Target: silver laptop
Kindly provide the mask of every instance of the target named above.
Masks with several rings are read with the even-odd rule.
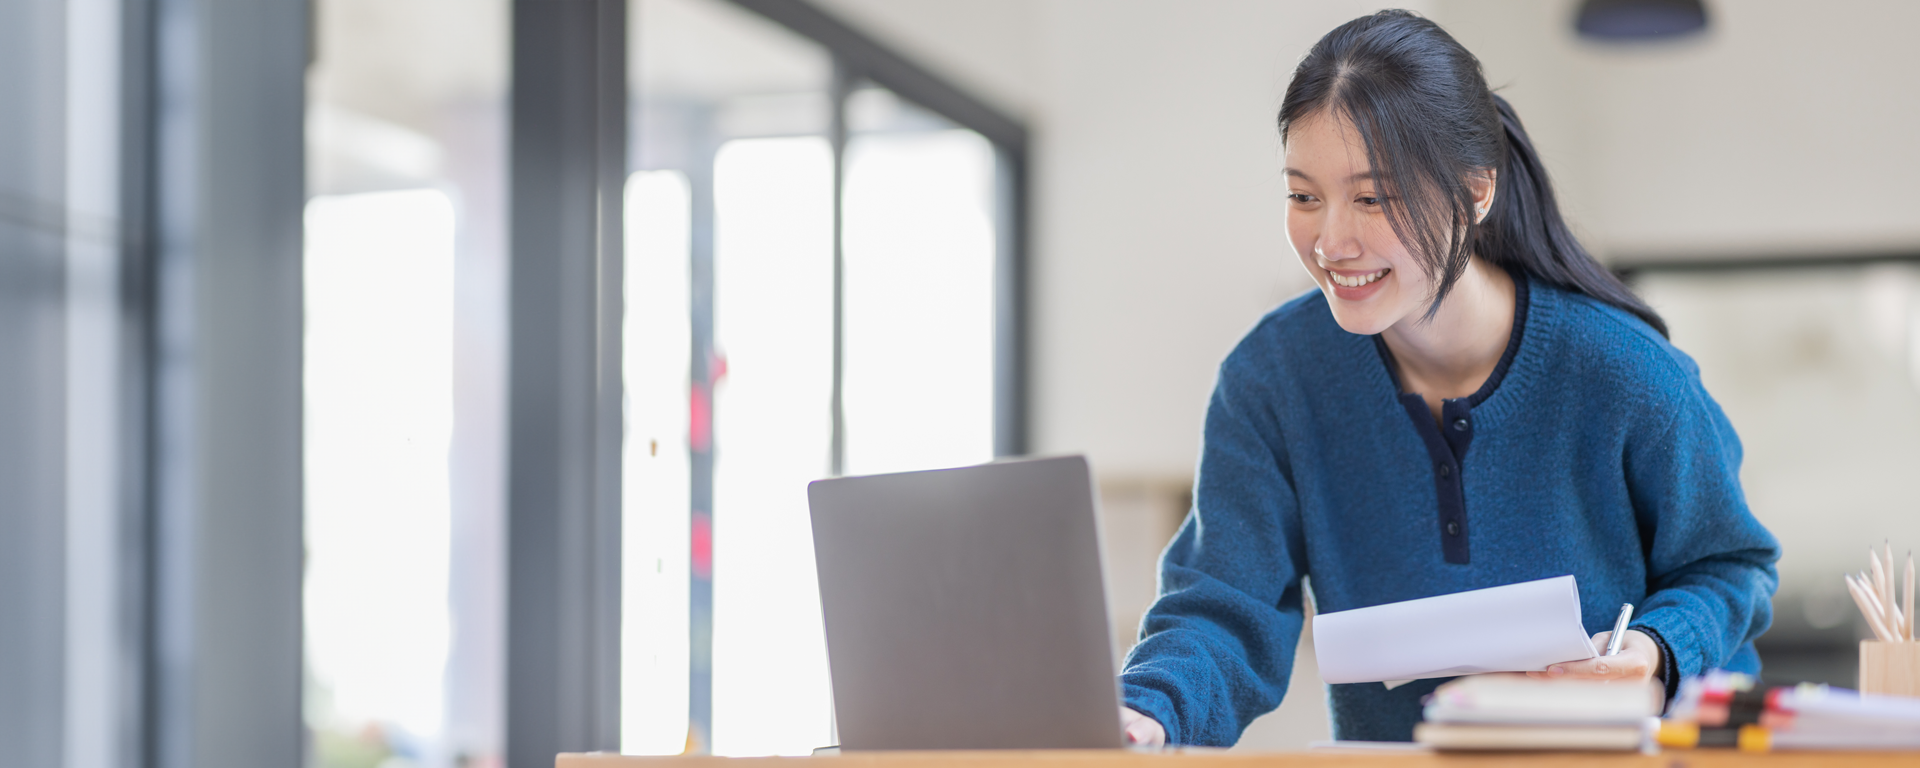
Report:
[[[1077,456],[1003,462],[964,468],[824,480],[810,484],[809,498],[840,745],[845,750],[1103,748],[1123,746],[1090,473],[1086,460]]]

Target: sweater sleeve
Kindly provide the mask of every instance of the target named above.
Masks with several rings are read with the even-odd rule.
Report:
[[[1234,384],[1229,363],[1223,370],[1207,414],[1192,510],[1161,559],[1159,596],[1142,621],[1142,640],[1130,651],[1121,679],[1125,704],[1152,717],[1166,728],[1169,743],[1230,746],[1253,719],[1276,708],[1286,690],[1303,621],[1301,582],[1305,554],[1293,487],[1271,400]]]
[[[1777,540],[1749,513],[1739,481],[1741,446],[1729,420],[1695,379],[1673,406],[1670,420],[1660,430],[1651,430],[1639,440],[1630,436],[1626,454],[1626,477],[1647,554],[1649,596],[1631,625],[1653,628],[1671,652],[1675,680],[1729,664],[1737,652],[1770,627],[1771,598],[1779,580],[1774,565],[1781,553]]]

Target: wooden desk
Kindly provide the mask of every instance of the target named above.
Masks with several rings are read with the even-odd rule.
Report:
[[[716,757],[643,757],[596,754],[559,754],[555,768],[1108,768],[1441,768],[1545,766],[1554,768],[1732,768],[1743,765],[1764,768],[1812,768],[1823,766],[1874,768],[1885,766],[1920,767],[1920,752],[1882,753],[1854,752],[1791,752],[1752,754],[1717,750],[1668,751],[1657,756],[1626,753],[1379,753],[1373,754],[1318,752],[1276,753],[1229,753],[1225,752],[1144,754],[1121,751],[1083,750],[980,752],[876,752],[817,757],[722,758]]]

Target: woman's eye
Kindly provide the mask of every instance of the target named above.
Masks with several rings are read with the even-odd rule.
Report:
[[[1366,206],[1375,206],[1379,205],[1383,202],[1383,198],[1371,196],[1363,196],[1356,198],[1356,202]]]
[[[1314,198],[1310,195],[1303,193],[1290,193],[1285,197],[1294,202],[1300,204],[1307,204],[1314,202]]]

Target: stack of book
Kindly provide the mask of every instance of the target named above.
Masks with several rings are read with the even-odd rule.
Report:
[[[1657,736],[1663,746],[1682,748],[1707,747],[1733,747],[1754,752],[1777,750],[1920,750],[1920,698],[1876,695],[1820,685],[1772,688],[1761,687],[1748,675],[1718,671],[1684,681]]]
[[[1439,750],[1640,750],[1649,748],[1662,700],[1656,683],[1533,679],[1523,675],[1497,674],[1463,677],[1440,686],[1429,698],[1424,711],[1424,722],[1415,727],[1415,741]]]

